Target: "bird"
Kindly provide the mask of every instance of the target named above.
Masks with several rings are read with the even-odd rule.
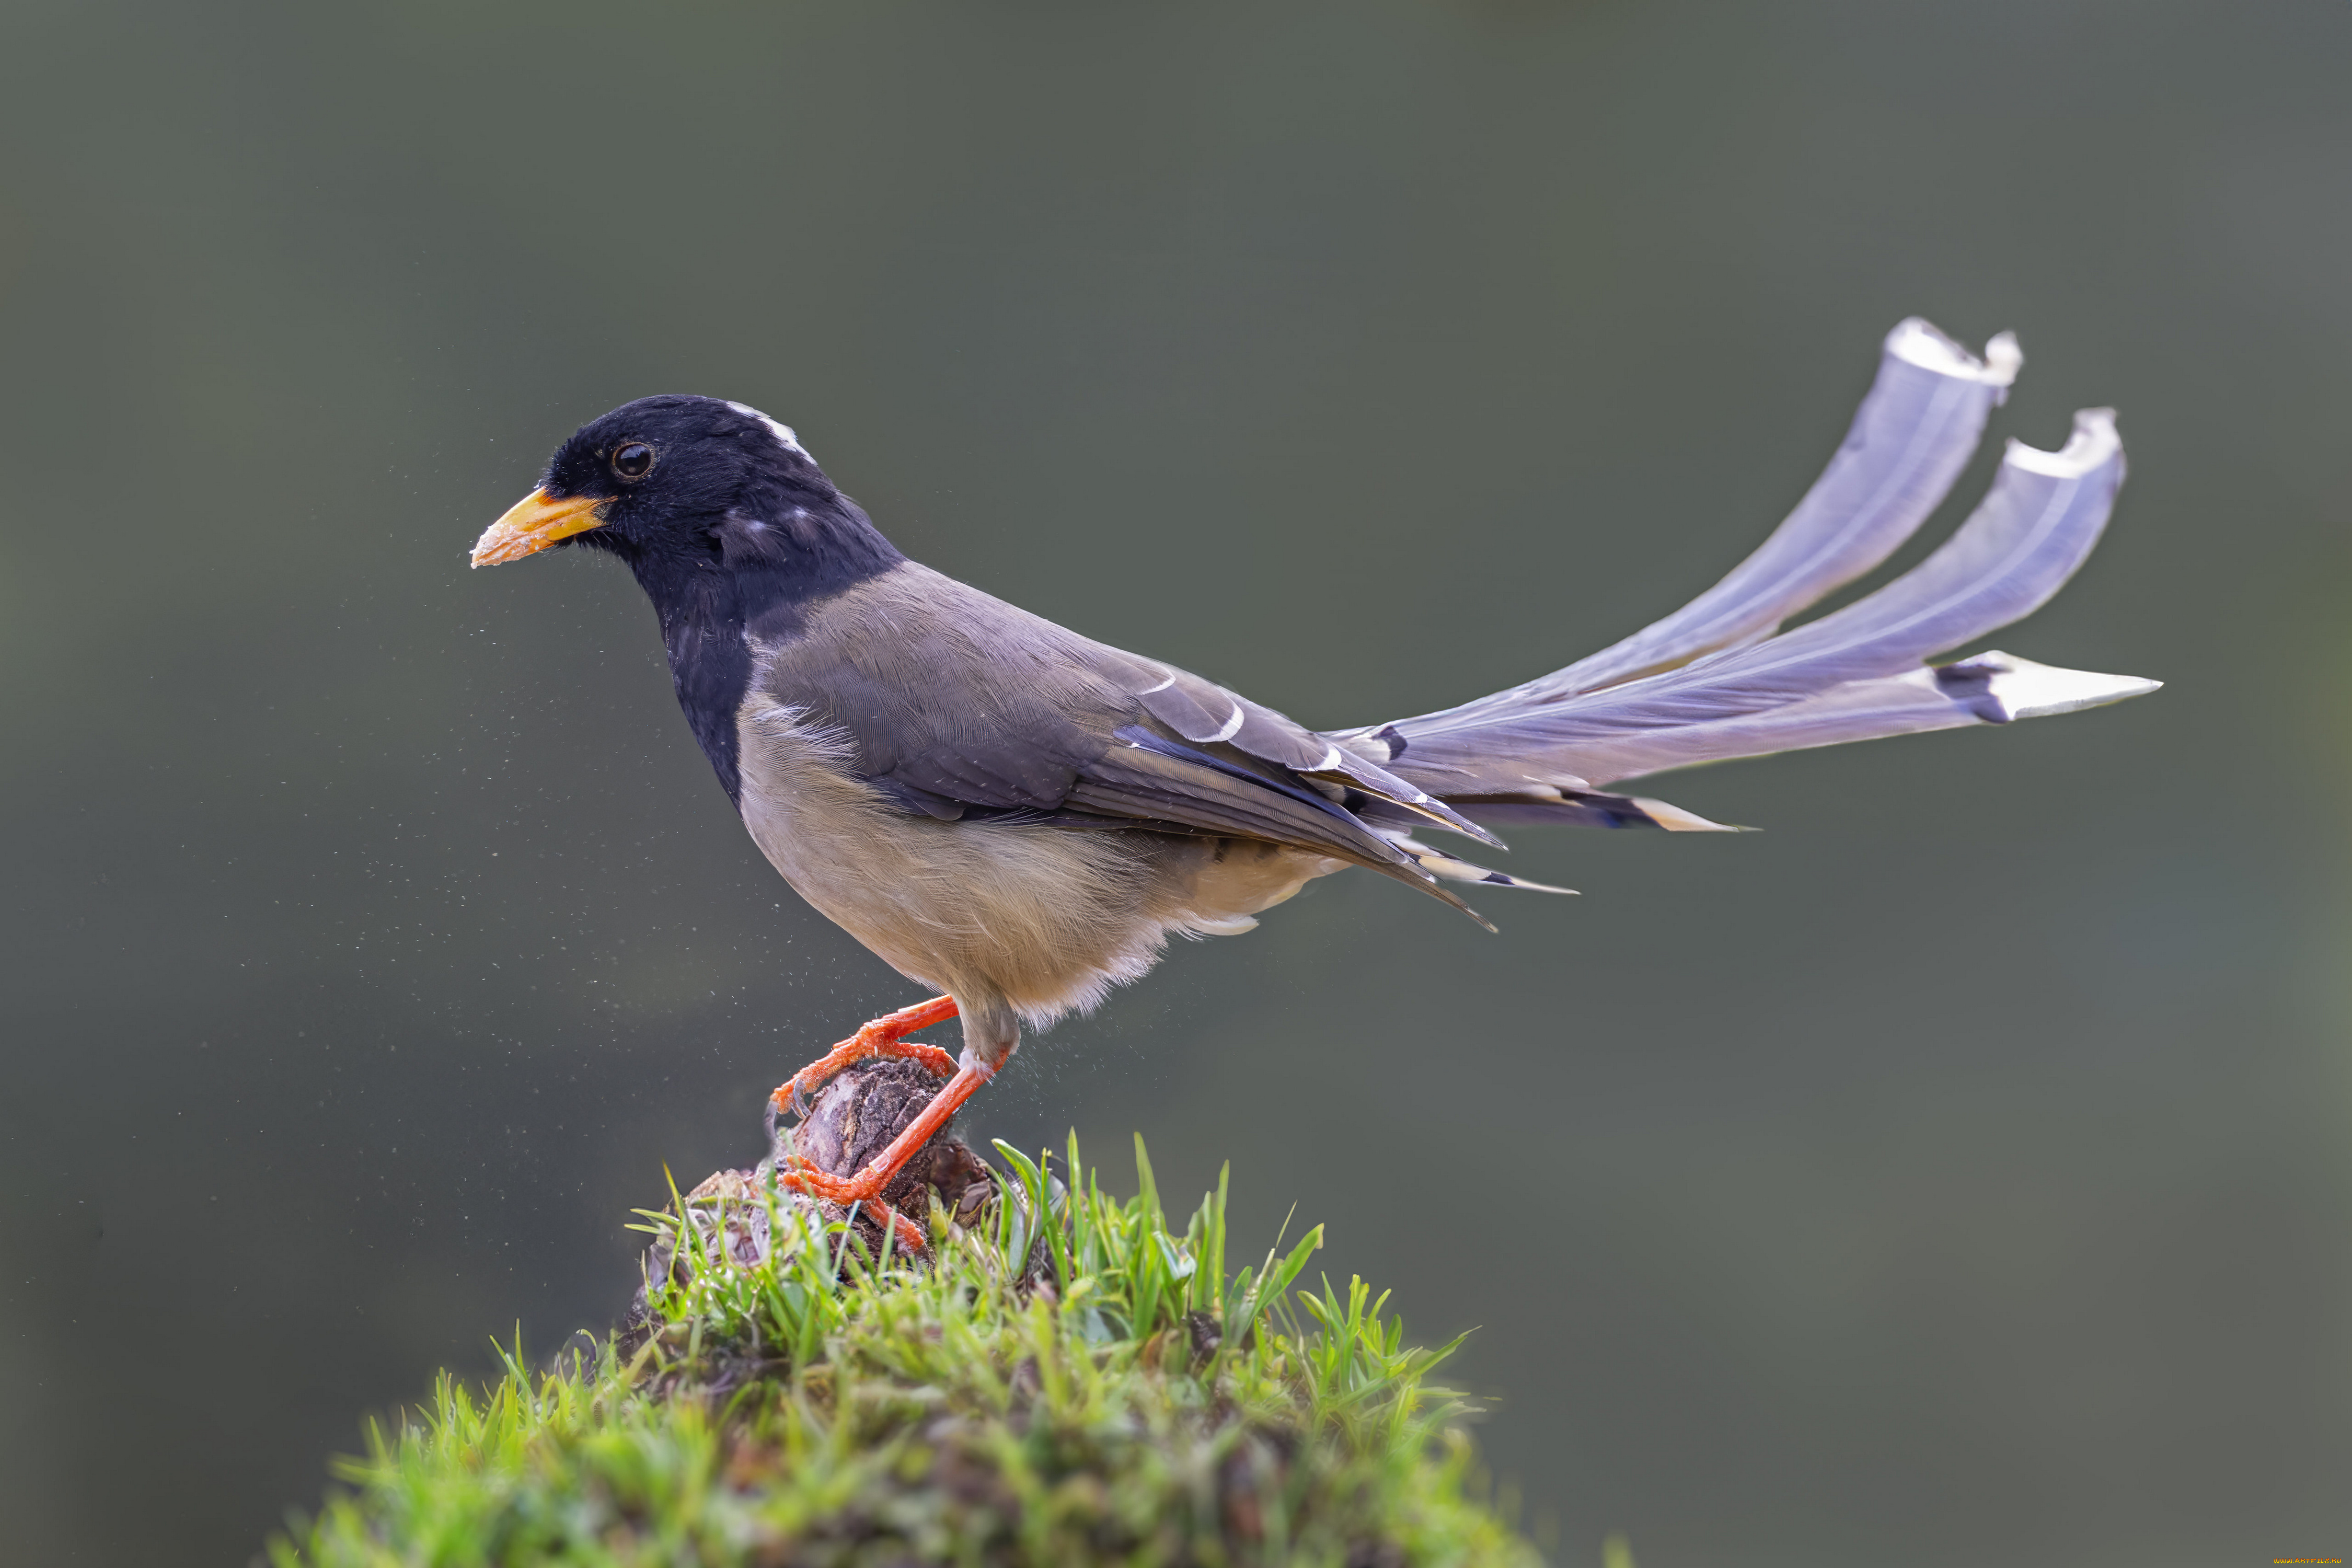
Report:
[[[2077,570],[2103,533],[2126,470],[2112,409],[2084,409],[2056,452],[2011,441],[1982,501],[1937,550],[1874,591],[1808,621],[1790,619],[1881,564],[1922,526],[1956,481],[2023,363],[2013,334],[1995,336],[1979,357],[1918,317],[1895,327],[1843,442],[1794,510],[1734,569],[1683,608],[1559,670],[1447,710],[1321,731],[1196,674],[1067,629],[908,559],[825,474],[791,427],[743,403],[693,395],[645,396],[590,421],[560,445],[533,490],[479,536],[475,567],[574,546],[619,557],[652,601],[684,718],[755,845],[802,898],[934,997],[869,1021],[768,1097],[769,1130],[841,1069],[877,1056],[913,1058],[942,1081],[925,1109],[879,1155],[845,1177],[787,1152],[778,1183],[841,1205],[866,1204],[911,1249],[925,1234],[879,1196],[897,1172],[1013,1054],[1022,1037],[1144,975],[1174,937],[1240,934],[1312,879],[1358,867],[1407,885],[1494,929],[1455,888],[1539,889],[1430,843],[1441,832],[1499,848],[1495,828],[1531,823],[1715,832],[1725,826],[1613,784],[1675,768],[1820,745],[2063,713],[2154,691],[2157,681],[2052,668],[1994,650],[1928,663],[2036,610]],[[953,1018],[962,1026],[960,1056],[908,1037]]]

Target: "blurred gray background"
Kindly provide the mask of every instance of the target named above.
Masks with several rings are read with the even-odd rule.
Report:
[[[1188,665],[1319,726],[1379,721],[1563,665],[1702,589],[1777,521],[1834,447],[1893,322],[1918,311],[1972,342],[2016,328],[2029,369],[1994,432],[2054,447],[2078,405],[2118,405],[2134,471],[2106,544],[2056,605],[1994,643],[2039,660],[2167,679],[2160,697],[2076,718],[1722,766],[1654,787],[1752,837],[1520,831],[1509,863],[1584,898],[1486,897],[1500,939],[1370,876],[1321,883],[1249,938],[1190,948],[1099,1015],[1032,1041],[966,1126],[1036,1145],[1072,1128],[1124,1180],[1132,1130],[1181,1195],[1233,1161],[1243,1237],[1264,1247],[1287,1210],[1330,1226],[1324,1267],[1393,1287],[1416,1338],[1476,1326],[1455,1380],[1493,1398],[1484,1452],[1563,1563],[1625,1529],[1644,1564],[2209,1564],[2352,1554],[2352,1086],[2346,1053],[2352,473],[2352,7],[2326,3],[1549,3],[184,5],[17,0],[0,61],[0,608],[5,1035],[0,1042],[0,1555],[38,1563],[243,1563],[382,1412],[515,1328],[540,1351],[622,1309],[634,1276],[627,1210],[756,1150],[761,1091],[910,986],[793,900],[736,824],[674,707],[650,616],[625,572],[577,553],[477,575],[464,552],[576,423],[640,394],[697,390],[782,416],[910,554],[1085,631]]]

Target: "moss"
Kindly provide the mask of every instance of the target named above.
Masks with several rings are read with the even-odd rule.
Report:
[[[1360,1281],[1297,1288],[1321,1231],[1229,1276],[1224,1268],[1224,1180],[1179,1231],[1168,1226],[1139,1140],[1137,1195],[1111,1199],[1069,1148],[1068,1182],[998,1143],[1011,1175],[960,1225],[934,1205],[931,1259],[868,1256],[864,1234],[749,1180],[716,1181],[649,1219],[656,1265],[629,1330],[540,1373],[509,1352],[504,1377],[478,1394],[444,1373],[429,1406],[372,1432],[368,1455],[338,1465],[350,1489],[268,1549],[275,1568],[394,1564],[763,1564],[1533,1563],[1535,1555],[1480,1496],[1459,1400],[1424,1379],[1449,1351],[1407,1347],[1402,1324]]]

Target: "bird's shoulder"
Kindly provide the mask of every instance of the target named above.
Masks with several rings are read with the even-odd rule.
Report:
[[[754,699],[763,706],[794,710],[851,742],[857,773],[979,805],[1051,808],[1061,805],[1075,776],[1116,744],[1120,730],[1139,726],[1171,740],[1231,751],[1238,760],[1288,771],[1328,763],[1331,743],[1285,716],[1182,668],[1095,640],[917,563],[908,562],[769,625],[751,621]]]
[[[910,562],[794,612],[788,625],[764,637],[751,625],[755,670],[746,720],[781,710],[837,740],[842,766],[904,811],[952,820],[981,816],[1081,826],[1120,826],[1262,839],[1337,857],[1433,889],[1427,876],[1340,804],[1364,789],[1388,801],[1424,795],[1291,720],[1188,671],[1103,644]],[[760,767],[756,745],[747,745],[747,772]]]
[[[1112,731],[1131,719],[1144,663],[916,563],[908,562],[767,625],[755,618],[745,628],[753,660],[751,700],[762,708],[790,710],[845,741],[845,765],[908,807],[952,816],[968,805],[1000,810],[1053,810],[1060,805],[1079,769],[1110,746]]]

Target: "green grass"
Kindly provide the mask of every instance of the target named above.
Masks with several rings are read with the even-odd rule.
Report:
[[[368,1454],[336,1467],[350,1489],[268,1549],[274,1568],[407,1564],[1247,1564],[1535,1563],[1536,1554],[1481,1497],[1460,1400],[1424,1380],[1454,1345],[1419,1350],[1361,1281],[1298,1287],[1322,1231],[1227,1274],[1224,1177],[1179,1231],[1168,1226],[1139,1139],[1137,1196],[1111,1198],[1071,1141],[1066,1192],[1036,1163],[999,1142],[1013,1201],[992,1199],[964,1229],[932,1209],[935,1264],[867,1256],[850,1233],[771,1191],[678,1201],[646,1225],[677,1257],[667,1278],[651,1282],[635,1329],[542,1373],[504,1350],[505,1375],[478,1394],[444,1373],[427,1407],[371,1430]]]

